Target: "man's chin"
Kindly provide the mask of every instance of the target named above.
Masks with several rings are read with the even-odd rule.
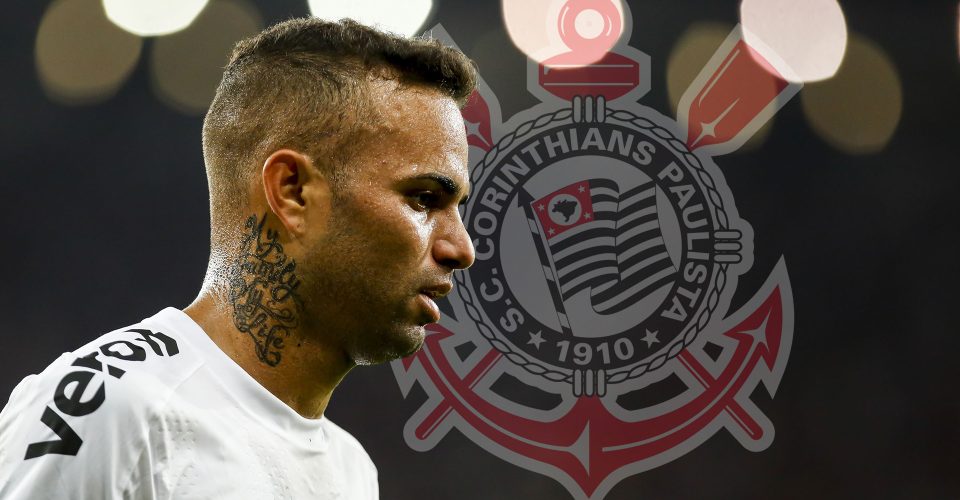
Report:
[[[399,354],[392,359],[394,359],[406,357],[414,354],[422,348],[425,338],[426,332],[424,324],[415,327],[403,337],[403,345],[398,347],[397,351]]]
[[[425,338],[425,326],[415,326],[404,332],[395,332],[377,345],[371,345],[354,353],[353,360],[357,365],[373,365],[385,363],[412,355],[421,349]]]
[[[424,343],[426,334],[424,326],[420,326],[417,330],[417,334],[413,338],[414,342],[415,341],[408,351],[401,355],[400,357],[407,357],[412,355],[419,351],[422,347]]]

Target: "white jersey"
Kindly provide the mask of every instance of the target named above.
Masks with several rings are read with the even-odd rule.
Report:
[[[327,419],[305,419],[270,393],[220,350],[191,318],[178,309],[168,308],[138,324],[106,334],[74,352],[63,355],[38,375],[27,376],[15,389],[0,415],[0,499],[209,499],[213,498],[276,499],[378,499],[377,473],[372,461],[353,437]]]

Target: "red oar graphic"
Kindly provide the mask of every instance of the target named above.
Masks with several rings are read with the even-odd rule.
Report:
[[[735,28],[684,94],[680,101],[678,122],[687,129],[686,144],[690,150],[709,147],[711,156],[733,152],[759,129],[770,117],[799,91],[803,84],[788,82],[765,60],[742,39],[741,28]]]

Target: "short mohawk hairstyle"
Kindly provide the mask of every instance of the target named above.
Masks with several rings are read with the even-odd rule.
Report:
[[[314,18],[296,18],[274,25],[255,36],[238,42],[232,52],[227,69],[243,63],[245,59],[260,57],[295,58],[298,54],[313,55],[324,55],[331,58],[346,59],[360,64],[364,70],[391,69],[401,81],[435,86],[451,97],[462,106],[475,87],[477,78],[474,63],[458,50],[441,44],[439,40],[424,38],[406,38],[382,32],[349,19],[344,19],[339,22],[329,22]]]
[[[268,155],[280,148],[291,148],[312,156],[320,168],[328,168],[334,177],[352,154],[349,140],[372,111],[367,98],[371,79],[393,80],[402,86],[414,85],[432,88],[449,97],[462,107],[477,85],[477,73],[474,63],[460,51],[428,38],[407,38],[382,32],[348,19],[332,22],[314,18],[296,18],[282,22],[236,44],[203,124],[203,149],[211,195],[211,215],[215,227],[233,217],[238,204],[242,205],[253,177]]]

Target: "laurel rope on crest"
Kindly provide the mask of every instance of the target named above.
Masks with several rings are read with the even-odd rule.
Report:
[[[499,352],[511,362],[529,372],[555,382],[573,383],[574,370],[546,365],[522,352],[518,352],[513,345],[500,339],[494,331],[487,325],[466,284],[466,273],[455,273],[456,291],[463,303],[468,315],[474,322],[482,336]],[[666,352],[646,362],[603,372],[607,384],[614,384],[637,378],[650,371],[659,368],[669,360],[675,357],[694,341],[699,333],[708,323],[719,302],[719,296],[725,285],[728,264],[720,263],[714,284],[707,298],[707,307],[702,310],[696,320],[688,326],[686,332],[670,345]],[[605,117],[597,117],[620,121],[651,132],[664,141],[696,171],[700,181],[708,192],[720,230],[728,228],[728,220],[721,198],[713,180],[700,161],[688,148],[669,131],[645,118],[639,117],[627,111],[605,108]],[[580,121],[573,111],[575,106],[542,115],[522,123],[496,143],[485,155],[472,174],[471,179],[475,184],[485,177],[502,153],[510,149],[517,139],[565,120]]]
[[[668,347],[666,351],[647,362],[639,364],[629,370],[626,367],[608,372],[607,383],[614,384],[639,377],[647,372],[658,369],[668,361],[678,355],[696,339],[700,331],[705,328],[718,305],[720,295],[726,284],[726,276],[729,265],[725,263],[719,263],[714,283],[708,294],[705,307],[700,313],[695,321],[688,324],[686,331]],[[615,110],[607,109],[607,118],[629,124],[641,129],[648,130],[661,139],[676,153],[680,155],[696,173],[701,184],[709,194],[708,198],[712,206],[719,230],[729,229],[729,220],[720,195],[712,178],[698,157],[690,151],[686,144],[675,137],[671,132],[649,120],[625,110]]]

